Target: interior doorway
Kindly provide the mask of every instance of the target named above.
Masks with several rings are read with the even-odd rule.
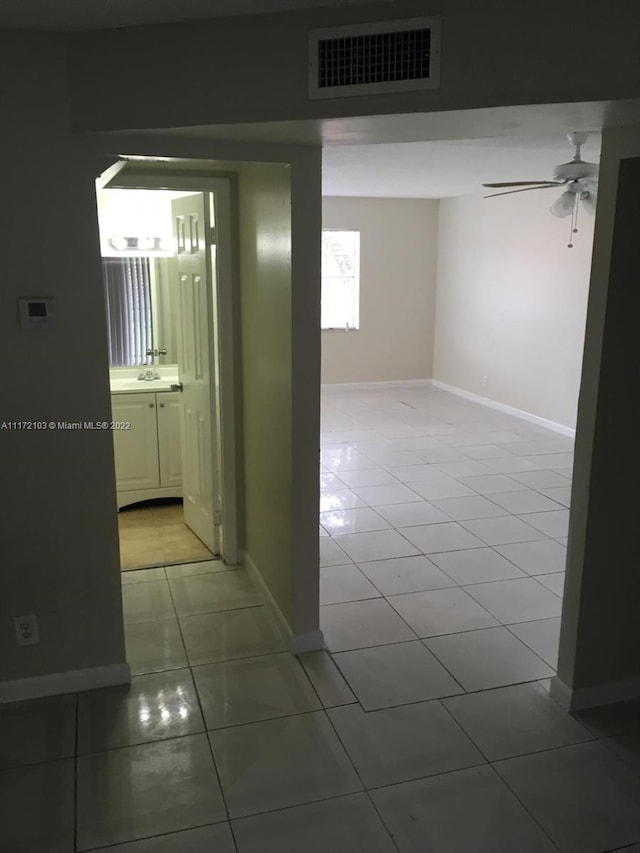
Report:
[[[167,187],[167,176],[144,176],[148,186],[139,187],[123,165],[112,179],[98,182],[98,203],[107,310],[115,467],[122,571],[218,558],[236,563],[234,490],[226,484],[235,482],[235,457],[232,449],[225,458],[222,430],[225,417],[232,420],[233,406],[222,407],[220,315],[230,271],[230,245],[220,251],[219,239],[230,241],[229,186],[225,180],[211,180],[208,187]],[[233,389],[228,389],[227,400],[233,400]],[[228,508],[224,489],[231,494]]]

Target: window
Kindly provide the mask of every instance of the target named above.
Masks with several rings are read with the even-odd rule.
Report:
[[[359,253],[360,233],[356,231],[322,230],[322,256],[321,325],[322,329],[359,329]]]

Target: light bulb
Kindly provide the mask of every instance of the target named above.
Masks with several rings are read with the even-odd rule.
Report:
[[[559,218],[563,218],[569,216],[573,211],[575,205],[576,199],[575,193],[566,190],[554,203],[549,209],[553,215]]]

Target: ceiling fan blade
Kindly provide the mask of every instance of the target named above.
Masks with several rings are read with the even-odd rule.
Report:
[[[483,187],[490,188],[515,187],[520,186],[529,186],[534,184],[542,186],[547,185],[552,185],[556,186],[560,184],[560,182],[554,181],[516,181],[514,182],[504,182],[488,183],[482,184]]]
[[[533,190],[545,189],[554,188],[558,186],[556,183],[550,184],[546,184],[533,186],[528,186],[517,189],[499,193],[495,193],[483,196],[483,198],[487,198],[509,194]]]

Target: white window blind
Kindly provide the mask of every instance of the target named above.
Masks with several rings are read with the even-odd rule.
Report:
[[[359,329],[359,265],[360,233],[356,231],[322,230],[322,282],[321,305],[321,325],[323,329]]]

